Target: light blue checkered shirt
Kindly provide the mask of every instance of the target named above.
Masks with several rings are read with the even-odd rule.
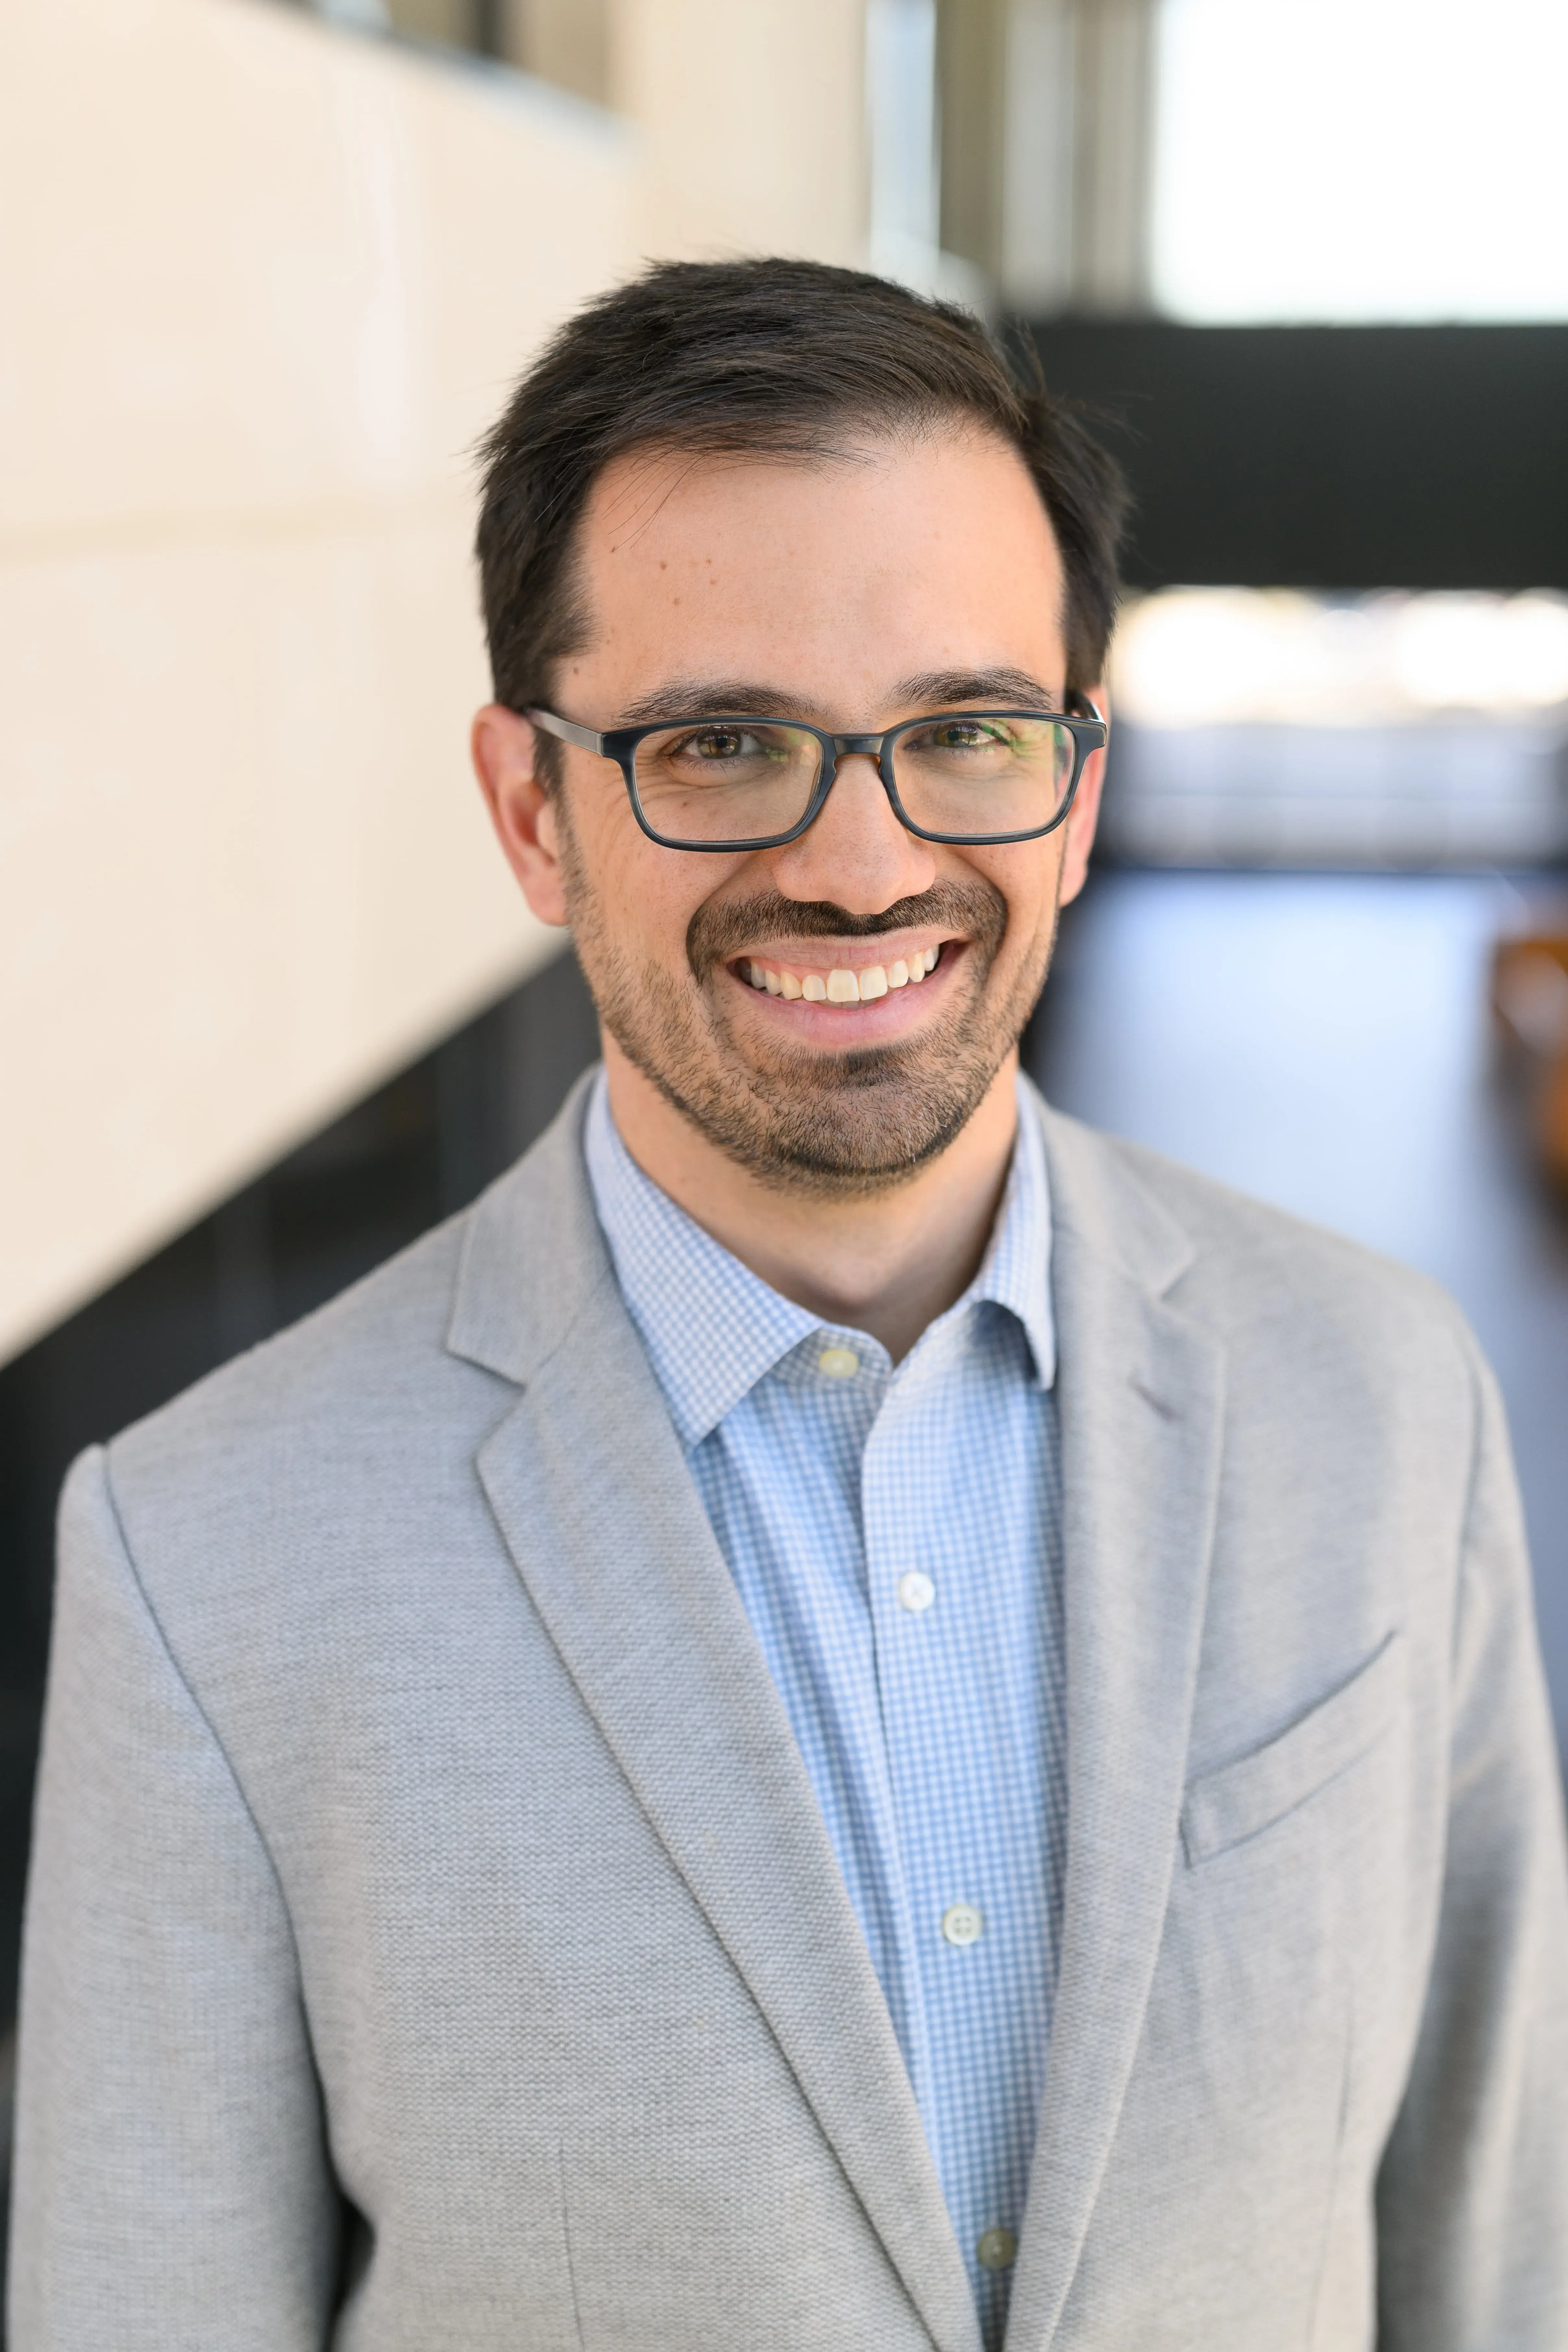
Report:
[[[1020,1087],[1017,1143],[1001,1210],[979,1275],[896,1368],[874,1338],[821,1321],[777,1294],[705,1233],[635,1165],[615,1128],[602,1076],[589,1107],[584,1147],[594,1194],[626,1302],[660,1381],[699,1492],[787,1711],[888,2003],[973,2288],[986,2345],[1001,2343],[1010,2273],[980,2263],[983,2232],[1019,2230],[1035,2138],[1055,1979],[1066,1804],[1059,1491],[1049,1278],[1050,1213],[1043,1139],[1035,1105]],[[848,1350],[858,1369],[823,1370],[827,1349]]]

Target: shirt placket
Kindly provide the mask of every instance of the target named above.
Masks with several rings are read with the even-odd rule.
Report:
[[[1006,2091],[994,2076],[1015,2030],[1018,1887],[984,1820],[992,1768],[984,1689],[977,1676],[972,1528],[958,1523],[968,1483],[952,1472],[963,1454],[968,1415],[985,1411],[973,1309],[933,1331],[900,1370],[869,1435],[862,1464],[862,1525],[889,1775],[908,1897],[908,1979],[919,1988],[931,2089],[921,2107],[947,2201],[971,2276],[988,2344],[1000,2333],[1022,2202],[1001,2121]]]
[[[900,1370],[869,1434],[862,1463],[862,1508],[868,1595],[871,1612],[894,1816],[907,1895],[905,1975],[918,1993],[926,2079],[921,2101],[930,2142],[951,2205],[964,2194],[957,2149],[944,2143],[945,2085],[937,2080],[943,2011],[972,1992],[973,1949],[984,1930],[971,1857],[955,1849],[952,1790],[943,1786],[941,1759],[951,1752],[952,1710],[960,1704],[948,1632],[956,1598],[951,1575],[952,1531],[943,1524],[939,1486],[930,1475],[939,1450],[953,1439],[952,1376],[962,1350],[952,1329],[931,1337]]]
[[[861,1484],[865,1448],[896,1377],[884,1350],[860,1332],[827,1327],[805,1342],[781,1371],[792,1387],[819,1434],[820,1457],[843,1492],[844,1525],[853,1545],[853,1573],[876,1663],[877,1635],[866,1566]],[[856,1837],[858,1869],[875,1886],[879,1915],[884,1925],[880,1973],[886,2000],[922,2117],[931,2106],[931,2064],[921,1979],[912,1964],[913,1939],[908,1880],[900,1832],[879,1678],[872,1693],[879,1731],[874,1759],[860,1739],[848,1743],[859,1752],[859,1802],[865,1811],[865,1835]],[[846,1724],[857,1710],[855,1691],[846,1688],[824,1696]]]

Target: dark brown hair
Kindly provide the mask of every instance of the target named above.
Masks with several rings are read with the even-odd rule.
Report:
[[[477,543],[496,698],[515,710],[549,702],[555,664],[581,643],[587,625],[570,572],[577,523],[595,481],[612,458],[638,447],[822,457],[856,433],[968,419],[1008,441],[1025,459],[1052,523],[1065,567],[1068,690],[1083,689],[1100,677],[1119,593],[1117,557],[1129,502],[1121,475],[1071,404],[1048,394],[1031,345],[1014,366],[983,323],[969,312],[871,275],[805,261],[767,258],[716,263],[661,263],[585,307],[555,334],[483,443],[483,496]]]

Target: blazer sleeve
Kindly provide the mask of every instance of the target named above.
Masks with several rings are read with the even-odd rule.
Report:
[[[289,1919],[274,1868],[226,1758],[163,1639],[116,1517],[105,1454],[97,1449],[76,1464],[62,1498],[58,1580],[25,1934],[9,2299],[10,2352],[163,2352],[184,2344],[216,2352],[315,2352],[327,2341],[337,2268],[340,2201],[331,2176]]]
[[[1381,2168],[1378,2192],[1380,2352],[1560,2352],[1568,2343],[1568,1885],[1560,1768],[1538,1651],[1526,1545],[1501,1407],[1489,1370],[1476,1356],[1477,1436],[1458,1584],[1455,1629],[1446,1872],[1425,2011],[1407,2089]]]

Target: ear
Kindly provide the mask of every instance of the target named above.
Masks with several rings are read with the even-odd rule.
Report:
[[[473,765],[501,847],[533,914],[547,924],[564,928],[568,922],[561,860],[557,814],[535,770],[540,739],[531,722],[506,707],[493,703],[479,710],[470,733]]]
[[[1058,904],[1066,905],[1079,894],[1085,882],[1100,811],[1107,752],[1103,750],[1089,754],[1079,779],[1072,806],[1063,828],[1065,837]],[[1102,685],[1089,689],[1088,698],[1103,718],[1109,718],[1109,706]]]

